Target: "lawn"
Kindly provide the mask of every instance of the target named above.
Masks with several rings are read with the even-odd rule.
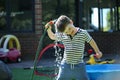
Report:
[[[27,70],[20,68],[14,68],[13,70],[12,68],[13,80],[31,80],[31,78],[33,70],[31,69],[25,69]],[[35,74],[33,80],[54,80],[48,77],[42,76],[37,76]]]

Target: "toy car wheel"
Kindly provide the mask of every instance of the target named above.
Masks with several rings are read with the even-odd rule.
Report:
[[[21,58],[19,56],[17,59],[17,62],[21,62]]]
[[[4,58],[3,62],[7,63],[8,62],[8,58],[6,58],[8,57]]]

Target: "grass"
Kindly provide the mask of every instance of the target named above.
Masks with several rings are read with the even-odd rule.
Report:
[[[12,68],[13,80],[31,80],[31,78],[33,70],[31,69],[25,69],[27,70],[20,68],[14,68],[13,70]],[[38,76],[34,74],[34,76],[33,80],[54,80],[48,77],[42,76]]]

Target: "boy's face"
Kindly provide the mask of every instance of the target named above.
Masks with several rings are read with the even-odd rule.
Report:
[[[65,34],[70,35],[73,33],[73,29],[74,25],[71,23],[69,23],[66,27],[64,31]]]

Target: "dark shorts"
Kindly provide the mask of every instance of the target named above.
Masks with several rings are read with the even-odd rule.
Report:
[[[76,80],[89,80],[86,72],[86,68],[84,63],[82,63],[74,65],[69,64],[65,63],[62,63],[59,69],[59,73],[56,80],[73,80],[71,79]]]

